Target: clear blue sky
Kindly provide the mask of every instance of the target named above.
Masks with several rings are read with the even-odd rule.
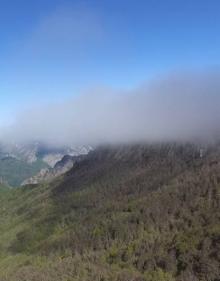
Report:
[[[6,122],[11,119],[14,113],[20,110],[29,103],[61,100],[78,93],[80,89],[87,88],[93,85],[106,85],[112,87],[128,88],[133,87],[146,80],[159,74],[177,69],[188,68],[202,68],[212,66],[218,66],[220,61],[220,0],[93,0],[88,1],[48,0],[1,0],[0,5],[0,124]]]

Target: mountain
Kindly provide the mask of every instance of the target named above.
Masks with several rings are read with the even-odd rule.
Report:
[[[51,182],[9,190],[0,195],[1,216],[0,225],[0,280],[9,281],[64,281],[68,280],[77,281],[199,281],[219,281],[220,271],[220,149],[220,145],[180,144],[171,143],[165,144],[101,147],[91,152],[64,175]]]
[[[32,142],[34,143],[20,144],[13,143],[7,144],[0,144],[0,178],[5,182],[14,187],[22,184],[26,180],[34,176],[40,172],[46,171],[51,168],[66,155],[74,156],[83,155],[87,154],[92,148],[88,146],[72,147],[65,147],[61,146],[57,147],[46,145],[39,142]]]
[[[43,182],[47,182],[51,181],[57,177],[58,177],[64,174],[71,169],[74,165],[76,163],[80,161],[84,158],[84,155],[75,156],[65,155],[61,160],[57,162],[53,168],[47,168],[43,169],[37,174],[30,178],[29,178],[22,182],[22,186],[34,184],[38,184]]]
[[[55,146],[46,144],[39,142],[31,142],[29,143],[20,144],[16,143],[9,143],[5,144],[5,143],[0,144],[0,157],[3,158],[9,157],[24,161],[31,164],[39,160],[40,159],[52,168],[55,164],[62,159],[64,155],[76,156],[86,154],[93,148],[90,146]]]

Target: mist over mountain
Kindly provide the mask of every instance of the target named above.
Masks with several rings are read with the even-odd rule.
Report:
[[[14,1],[0,1],[0,214],[0,281],[220,281],[220,35],[220,1],[190,0],[179,1],[173,0],[142,1],[122,0],[26,0]]]
[[[96,145],[106,143],[118,143],[164,141],[182,141],[198,139],[211,139],[219,134],[220,113],[219,109],[220,105],[220,71],[216,70],[211,71],[189,72],[182,72],[166,75],[163,77],[152,80],[132,90],[117,90],[101,87],[89,90],[71,99],[58,103],[30,106],[29,110],[21,112],[11,126],[1,130],[1,138],[5,140],[15,140],[21,142],[29,142],[35,140],[39,140],[52,145],[62,145],[70,144],[85,145],[83,144]]]

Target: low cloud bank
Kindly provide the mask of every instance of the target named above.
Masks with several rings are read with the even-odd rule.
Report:
[[[86,92],[70,100],[65,101],[61,103],[41,106],[34,106],[29,110],[20,114],[12,126],[6,130],[2,132],[2,137],[6,140],[21,141],[29,141],[38,140],[46,143],[55,144],[85,144],[96,145],[106,143],[122,143],[152,141],[183,141],[195,139],[211,138],[220,134],[220,72],[216,71],[212,71],[207,73],[182,73],[169,75],[163,78],[152,81],[143,85],[138,88],[128,92],[123,92],[101,88]]]

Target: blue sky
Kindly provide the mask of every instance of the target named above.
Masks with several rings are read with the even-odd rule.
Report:
[[[127,89],[135,87],[147,80],[177,69],[207,68],[219,65],[220,55],[220,16],[220,2],[216,0],[123,0],[93,0],[87,1],[47,0],[0,0],[0,124],[9,123],[16,113],[31,104],[54,102],[59,101],[78,94],[81,90],[100,85],[104,85],[109,87]]]

